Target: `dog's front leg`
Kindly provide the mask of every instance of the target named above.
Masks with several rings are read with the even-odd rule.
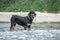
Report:
[[[30,29],[31,23],[30,25],[29,23],[27,24],[28,30],[29,32]]]
[[[28,26],[28,32],[30,30],[30,26]]]
[[[24,30],[27,30],[27,26],[24,26]]]

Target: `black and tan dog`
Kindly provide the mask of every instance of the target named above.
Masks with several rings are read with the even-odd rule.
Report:
[[[10,31],[13,31],[16,25],[16,23],[19,25],[23,26],[26,31],[27,27],[29,31],[30,29],[30,27],[34,18],[35,18],[36,14],[36,13],[32,11],[30,12],[29,12],[28,16],[24,17],[16,15],[12,15],[11,20],[11,24]]]

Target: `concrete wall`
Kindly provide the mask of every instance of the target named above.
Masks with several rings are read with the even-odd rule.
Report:
[[[35,22],[60,22],[60,14],[56,14],[52,13],[54,14],[50,13],[46,13],[36,12],[37,14],[36,18],[32,21]],[[0,22],[10,22],[10,19],[12,15],[18,15],[23,16],[27,16],[29,12],[0,12]]]

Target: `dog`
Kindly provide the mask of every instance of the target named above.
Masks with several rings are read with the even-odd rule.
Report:
[[[32,12],[29,12],[28,16],[24,17],[16,15],[12,15],[10,22],[11,20],[11,24],[10,31],[13,31],[16,25],[16,24],[20,25],[24,27],[24,31],[25,30],[28,28],[29,31],[33,20],[36,16],[36,13],[34,11],[30,11]]]

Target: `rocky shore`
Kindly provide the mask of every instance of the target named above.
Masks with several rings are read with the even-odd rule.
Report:
[[[36,12],[37,16],[36,17],[33,21],[34,22],[60,22],[60,13],[48,13]],[[10,19],[12,15],[18,15],[23,16],[27,16],[29,12],[0,12],[0,22],[10,22]]]

